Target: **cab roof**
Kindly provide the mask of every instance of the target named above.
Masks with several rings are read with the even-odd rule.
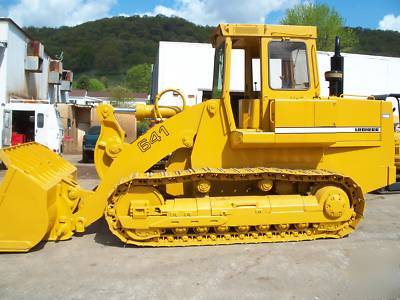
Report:
[[[298,38],[317,39],[317,28],[314,26],[281,25],[269,25],[261,24],[263,25],[251,24],[219,24],[213,33],[211,38],[214,45],[218,37],[277,37]]]

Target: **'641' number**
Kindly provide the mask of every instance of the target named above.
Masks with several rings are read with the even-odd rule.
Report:
[[[169,132],[167,130],[164,126],[161,126],[159,129],[152,132],[151,131],[150,137],[149,139],[145,138],[141,139],[137,144],[137,145],[142,152],[145,152],[151,149],[151,145],[157,142],[160,142],[162,138],[162,136],[169,136]]]

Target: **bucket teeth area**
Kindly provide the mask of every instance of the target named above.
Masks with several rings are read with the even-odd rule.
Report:
[[[0,186],[0,252],[21,252],[28,251],[42,240],[65,240],[70,238],[76,229],[76,224],[73,224],[73,213],[77,208],[80,201],[88,192],[80,188],[76,182],[76,167],[43,145],[33,142],[6,148],[0,149],[0,158],[8,168]]]

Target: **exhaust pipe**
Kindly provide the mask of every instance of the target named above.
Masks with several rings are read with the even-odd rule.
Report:
[[[344,66],[344,58],[340,52],[340,38],[336,35],[335,44],[335,53],[333,57],[331,57],[331,69],[332,70],[325,72],[325,78],[329,83],[329,95],[338,97],[343,95],[343,88]]]

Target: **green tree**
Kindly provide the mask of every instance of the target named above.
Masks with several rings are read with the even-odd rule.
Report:
[[[104,39],[102,44],[96,53],[95,60],[95,65],[98,72],[102,74],[106,74],[111,72],[118,72],[121,66],[123,60],[119,41],[115,39],[105,40]]]
[[[139,121],[141,122],[137,122],[137,136],[140,136],[147,132],[147,130],[148,130],[150,126],[150,122],[148,121]]]
[[[121,102],[132,100],[133,100],[132,94],[130,90],[122,86],[116,86],[110,89],[111,98],[111,101],[115,103],[117,105],[121,105]]]
[[[143,92],[150,93],[151,78],[152,66],[149,64],[145,63],[143,64],[135,65],[130,68],[127,72],[126,77],[126,83],[127,85],[132,91],[137,92]]]
[[[105,76],[101,76],[99,80],[100,80],[103,85],[107,88],[108,88],[108,78]]]
[[[104,91],[106,88],[104,84],[99,80],[94,78],[91,78],[89,81],[88,91]]]
[[[88,76],[83,75],[79,77],[76,84],[76,88],[86,90],[88,90],[90,84],[90,80]]]
[[[281,21],[282,24],[287,25],[310,25],[317,26],[318,34],[317,46],[319,50],[328,51],[334,51],[335,36],[340,36],[342,50],[347,51],[351,50],[357,43],[357,37],[351,29],[344,27],[344,18],[334,9],[325,4],[313,3],[304,3],[296,5],[292,8],[287,10],[286,15]]]
[[[86,46],[82,46],[77,50],[77,54],[75,57],[75,64],[71,67],[75,70],[79,72],[90,70],[92,68],[94,61],[94,54],[93,50]],[[68,62],[71,63],[73,62]]]

